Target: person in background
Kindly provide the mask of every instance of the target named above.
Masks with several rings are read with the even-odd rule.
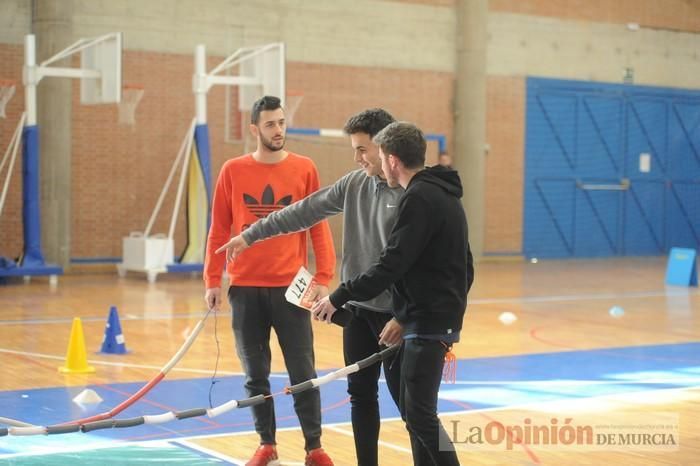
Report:
[[[452,169],[452,162],[453,164],[452,156],[447,152],[440,152],[438,156],[438,165],[450,169]]]

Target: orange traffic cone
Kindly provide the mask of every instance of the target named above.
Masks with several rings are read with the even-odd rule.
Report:
[[[94,367],[88,366],[87,361],[85,341],[81,322],[80,318],[74,318],[73,320],[69,343],[66,358],[65,366],[59,367],[59,371],[63,373],[90,373],[95,372]]]

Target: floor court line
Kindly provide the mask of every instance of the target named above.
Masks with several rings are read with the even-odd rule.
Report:
[[[180,446],[201,454],[215,458],[223,462],[223,464],[233,465],[236,466],[245,464],[245,461],[233,458],[216,451],[210,449],[188,441],[186,440],[174,440],[169,442],[170,444]]]

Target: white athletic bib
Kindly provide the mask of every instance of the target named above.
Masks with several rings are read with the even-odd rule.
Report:
[[[309,310],[314,303],[309,300],[312,290],[318,285],[312,274],[302,265],[285,293],[285,297],[287,301],[295,305]]]

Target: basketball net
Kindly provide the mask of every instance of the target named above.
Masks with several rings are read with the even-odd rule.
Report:
[[[16,89],[15,82],[10,80],[0,80],[0,118],[6,118],[6,114],[5,112],[7,104],[10,101],[14,94]]]
[[[123,85],[121,100],[118,105],[119,113],[119,124],[131,126],[135,126],[135,112],[137,107],[145,92],[143,86],[137,85]]]
[[[289,91],[287,93],[285,105],[285,116],[287,123],[287,127],[292,127],[294,123],[294,116],[300,105],[302,101],[304,96],[301,91]]]

